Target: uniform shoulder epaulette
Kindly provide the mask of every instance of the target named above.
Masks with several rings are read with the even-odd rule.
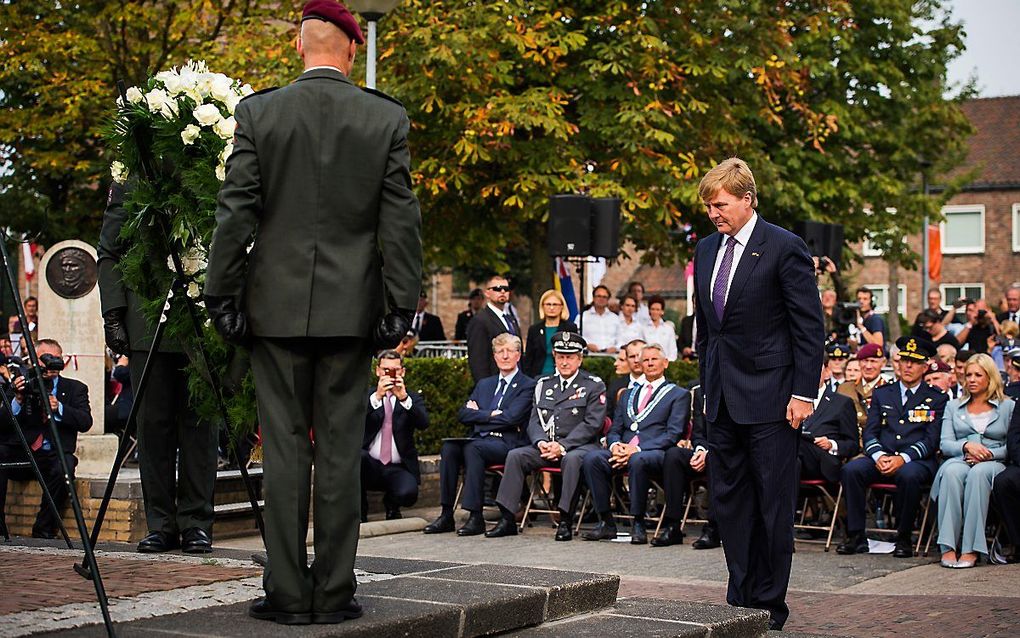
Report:
[[[589,378],[594,381],[599,383],[603,383],[602,379],[598,376],[591,373],[587,373]]]
[[[379,90],[366,87],[361,87],[363,91],[377,96],[390,101],[402,107],[402,109],[404,105],[400,101],[393,97]]]
[[[275,86],[271,86],[273,87],[268,87],[252,93],[248,95],[243,97],[241,101],[243,101],[255,96],[263,95],[276,90],[281,87]]]

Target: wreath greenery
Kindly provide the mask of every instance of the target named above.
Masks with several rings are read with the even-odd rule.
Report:
[[[225,174],[225,162],[231,151],[235,123],[233,115],[236,104],[253,89],[223,74],[210,72],[203,61],[190,61],[183,66],[154,74],[144,85],[128,88],[125,99],[118,98],[116,111],[105,129],[105,139],[115,158],[111,165],[112,179],[126,185],[124,207],[127,217],[120,236],[126,249],[119,264],[124,283],[139,296],[146,320],[153,326],[166,314],[165,338],[181,345],[191,360],[188,373],[191,400],[201,418],[220,421],[217,389],[210,382],[198,348],[203,348],[216,378],[226,383],[229,392],[223,392],[231,431],[237,436],[252,431],[256,422],[254,387],[245,352],[226,343],[211,326],[201,298],[206,268],[206,258],[215,224],[217,194]],[[186,279],[170,299],[169,308],[163,313],[168,288],[175,277],[167,246],[166,234],[182,258]],[[201,340],[197,339],[183,292],[194,301],[201,318]],[[156,176],[148,180],[142,168],[143,157],[148,157]]]

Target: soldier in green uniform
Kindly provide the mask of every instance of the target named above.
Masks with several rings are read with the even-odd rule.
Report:
[[[422,267],[420,207],[411,189],[407,115],[399,102],[380,93],[356,87],[348,78],[362,35],[355,18],[336,0],[312,0],[304,5],[298,49],[306,71],[290,86],[254,94],[237,104],[234,148],[220,193],[205,290],[207,306],[216,328],[229,341],[250,344],[263,440],[268,565],[264,578],[265,595],[250,606],[249,615],[286,624],[331,623],[360,616],[354,569],[360,522],[360,454],[366,411],[363,392],[370,370],[373,328],[379,344],[395,345],[408,329],[419,295]],[[305,548],[314,461],[315,560],[309,568]],[[255,233],[255,243],[250,255],[245,251]]]
[[[153,356],[146,388],[138,398],[137,425],[137,451],[148,533],[137,546],[138,551],[147,553],[168,551],[180,547],[187,553],[211,552],[211,536],[214,512],[213,497],[217,465],[217,433],[214,423],[198,419],[190,404],[185,371],[188,361],[179,344],[164,338]],[[141,313],[139,298],[123,281],[118,265],[126,249],[119,235],[128,215],[123,207],[125,188],[114,182],[110,188],[98,249],[98,279],[107,345],[116,353],[129,355],[132,386],[137,389],[154,332]]]
[[[600,448],[598,441],[601,434],[606,414],[606,386],[600,378],[579,368],[587,345],[580,335],[569,332],[559,332],[551,339],[557,373],[539,379],[536,384],[534,405],[527,431],[531,445],[510,450],[505,462],[505,468],[496,499],[502,514],[499,523],[485,534],[489,538],[515,535],[517,531],[515,516],[521,505],[520,501],[525,475],[542,467],[557,466],[561,468],[562,484],[558,502],[560,517],[555,539],[559,541],[571,541],[571,523],[576,505],[577,492],[582,473],[582,463],[586,454]]]

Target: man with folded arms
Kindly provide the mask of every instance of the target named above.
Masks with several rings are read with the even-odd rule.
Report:
[[[469,440],[457,439],[444,441],[440,454],[440,502],[443,508],[440,516],[423,530],[426,535],[454,531],[454,507],[460,470],[464,467],[464,479],[461,505],[469,514],[468,521],[456,531],[459,536],[471,536],[486,532],[482,515],[485,468],[490,465],[503,464],[509,452],[516,447],[526,443],[524,432],[532,409],[535,381],[521,372],[518,366],[521,356],[522,343],[519,337],[504,332],[491,340],[498,374],[479,381],[468,400],[458,413],[458,420],[472,429]]]

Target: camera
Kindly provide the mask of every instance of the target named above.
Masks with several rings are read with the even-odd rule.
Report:
[[[857,302],[838,302],[835,307],[832,314],[833,330],[835,337],[831,341],[837,342],[844,341],[849,338],[849,326],[856,325],[858,312],[861,308],[861,304]]]

